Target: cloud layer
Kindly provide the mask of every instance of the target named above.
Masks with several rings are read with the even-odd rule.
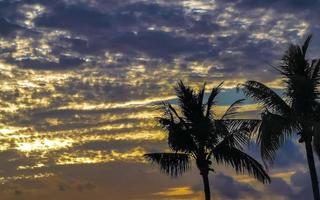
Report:
[[[57,199],[99,199],[107,194],[112,199],[198,199],[202,191],[197,170],[192,171],[181,179],[173,180],[159,173],[157,168],[149,166],[140,156],[147,152],[166,150],[165,136],[153,120],[158,114],[155,104],[165,99],[175,103],[173,86],[180,79],[197,87],[206,81],[209,88],[225,80],[223,92],[219,98],[218,113],[233,101],[244,96],[233,89],[237,84],[251,78],[262,81],[276,88],[282,88],[277,74],[269,65],[277,65],[289,42],[301,43],[308,33],[315,33],[308,57],[313,58],[318,56],[320,40],[319,29],[319,0],[291,1],[238,0],[234,1],[212,0],[153,1],[133,0],[78,0],[18,0],[10,1],[2,0],[0,6],[0,109],[0,177],[2,196],[9,199],[13,196],[28,199],[50,198]],[[298,199],[310,194],[310,185],[307,174],[303,148],[293,141],[286,144],[271,172],[275,181],[269,186],[259,185],[248,177],[236,176],[228,169],[213,176],[213,196],[229,199],[271,199]],[[247,100],[242,108],[245,117],[257,117],[256,105]],[[250,149],[251,153],[259,158],[258,149]],[[232,194],[226,189],[225,184],[233,188]],[[121,187],[131,188],[124,193]]]

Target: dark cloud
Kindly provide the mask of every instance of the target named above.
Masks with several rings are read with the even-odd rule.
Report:
[[[54,28],[71,30],[75,33],[82,34],[87,34],[94,33],[102,29],[107,29],[110,25],[110,17],[106,13],[102,13],[96,10],[83,5],[60,5],[51,8],[49,13],[40,17],[36,19],[35,23],[40,26],[42,26]]]
[[[232,177],[219,173],[213,177],[212,186],[212,187],[217,194],[218,192],[218,196],[222,196],[223,198],[232,200],[237,199],[241,199],[249,195],[255,199],[257,199],[261,198],[259,192],[249,185],[240,183],[234,180]]]
[[[112,142],[100,141],[92,141],[94,142],[90,142],[74,147],[74,149],[85,150],[108,150],[117,149],[121,149],[121,151],[127,151],[134,148],[134,147],[138,146],[140,142],[136,143],[137,142],[127,141],[116,141]]]
[[[105,51],[124,54],[127,59],[118,61],[108,66],[125,66],[136,62],[136,58],[146,57],[148,59],[164,59],[167,63],[178,57],[183,57],[182,65],[192,61],[218,61],[223,68],[220,72],[233,76],[248,70],[259,70],[262,66],[273,62],[278,48],[279,44],[275,43],[273,36],[258,42],[252,41],[251,34],[258,31],[263,33],[272,28],[277,26],[278,18],[273,16],[265,25],[259,20],[265,12],[253,10],[252,12],[248,12],[240,5],[249,4],[267,5],[267,1],[258,1],[254,4],[249,1],[242,1],[235,3],[227,3],[217,2],[215,12],[190,12],[178,3],[174,4],[137,2],[121,2],[83,1],[79,2],[71,1],[58,1],[54,3],[47,2],[27,1],[23,3],[18,1],[11,4],[6,4],[7,9],[17,13],[19,6],[30,4],[41,3],[47,10],[33,21],[36,26],[32,29],[44,31],[44,27],[50,30],[65,30],[71,32],[71,37],[58,37],[57,41],[50,43],[55,51],[51,52],[54,56],[70,51],[87,56],[97,56],[92,60],[101,60]],[[23,67],[27,64],[35,69],[66,69],[65,63],[44,62],[38,59],[31,62],[27,59],[18,65]],[[224,6],[228,7],[233,6],[229,12],[230,18],[222,19],[227,16],[222,16]],[[291,37],[296,37],[299,31],[292,28],[286,30]],[[101,62],[92,61],[91,65],[104,66]],[[249,22],[249,18],[257,18],[257,22]],[[20,13],[11,19],[23,18]],[[242,8],[236,12],[231,10],[238,6]],[[211,35],[215,35],[215,40],[210,39]],[[312,5],[314,1],[309,1],[307,5]],[[49,67],[43,67],[39,65],[46,65]],[[155,29],[152,31],[147,29]]]
[[[206,52],[206,54],[209,54],[211,50],[211,45],[209,45],[207,39],[195,39],[172,35],[172,34],[161,31],[145,31],[147,32],[130,33],[126,33],[115,38],[110,41],[112,49],[122,52],[125,51],[129,53],[140,53],[148,55],[150,57],[168,59],[172,60],[175,56],[184,55],[196,52]]]
[[[268,187],[268,190],[271,194],[280,196],[284,197],[288,199],[291,199],[293,196],[293,190],[289,184],[282,179],[280,178],[273,178],[272,181],[272,185],[271,183]]]
[[[37,59],[25,59],[17,61],[13,60],[12,63],[14,63],[20,66],[20,67],[33,69],[44,70],[64,70],[72,68],[79,68],[79,66],[85,62],[83,59],[75,57],[64,56],[62,55],[59,59],[59,61],[57,62],[50,61]]]
[[[279,167],[287,168],[296,164],[296,165],[301,164],[305,165],[306,164],[305,153],[300,151],[305,149],[303,147],[303,146],[297,142],[296,138],[295,136],[293,140],[289,140],[281,147],[281,151],[279,151],[275,160],[276,165]]]
[[[267,186],[267,190],[270,194],[274,195],[279,196],[287,200],[311,199],[313,198],[312,188],[311,184],[311,180],[308,172],[295,171],[297,172],[292,176],[291,177],[291,182],[289,185],[287,182],[280,178],[272,178],[272,184],[271,184]]]
[[[271,163],[267,162],[267,163],[270,168],[270,173],[272,170],[272,168],[274,168],[282,170],[290,168],[293,168],[300,165],[306,165],[307,163],[305,156],[304,149],[304,148],[297,140],[299,139],[295,136],[293,136],[292,139],[287,140],[279,149],[276,155],[276,156],[275,160]],[[249,147],[249,154],[260,160],[261,157],[260,152],[260,148],[256,143],[252,142]]]
[[[313,198],[313,194],[312,189],[311,180],[309,172],[307,172],[297,171],[291,178],[291,180],[292,186],[297,187],[299,187],[299,191],[295,194],[295,199],[311,199]]]
[[[115,13],[115,24],[119,25],[123,25],[123,22],[126,22],[129,17],[132,19],[128,21],[134,23],[126,24],[124,25],[133,25],[133,24],[147,27],[151,25],[165,26],[169,27],[178,28],[186,27],[190,18],[186,14],[183,8],[179,6],[168,6],[155,3],[136,2],[122,7],[118,9]],[[132,20],[135,19],[135,21]]]
[[[1,105],[0,117],[1,135],[0,142],[6,150],[0,152],[0,175],[5,178],[31,175],[35,173],[54,173],[56,177],[31,181],[27,178],[20,180],[9,186],[0,186],[5,195],[14,195],[15,191],[22,191],[21,197],[28,199],[99,199],[107,193],[110,199],[168,199],[169,197],[154,194],[177,187],[183,187],[201,182],[199,173],[196,169],[185,176],[174,180],[158,172],[158,168],[135,162],[118,162],[94,164],[57,165],[56,160],[65,154],[89,156],[88,151],[109,153],[113,150],[120,152],[126,152],[138,147],[150,152],[164,151],[167,147],[165,141],[146,138],[132,140],[124,138],[123,140],[104,139],[104,136],[129,135],[144,133],[156,134],[161,130],[153,124],[153,114],[156,108],[147,100],[166,98],[174,93],[173,84],[180,79],[197,84],[206,81],[210,85],[222,80],[238,82],[249,77],[266,82],[276,80],[275,72],[266,67],[270,64],[277,64],[289,42],[301,42],[309,32],[318,33],[320,28],[318,22],[320,18],[318,12],[319,1],[275,1],[251,0],[229,1],[164,1],[150,2],[144,1],[94,0],[26,0],[24,1],[0,1],[0,35],[1,83],[3,87],[0,93]],[[213,176],[212,183],[213,194],[228,199],[242,199],[246,197],[257,199],[273,196],[290,199],[311,199],[309,175],[305,172],[297,171],[291,178],[290,184],[280,178],[274,178],[273,182],[261,191],[252,186],[239,182],[228,175],[220,174]],[[280,151],[271,172],[280,172],[306,165],[304,153],[295,140],[287,142]],[[227,105],[244,96],[232,90],[224,90],[218,98],[218,106]],[[55,149],[46,149],[46,142],[53,145],[76,139],[80,140],[70,146]],[[319,49],[320,37],[314,34],[310,57],[315,57]],[[46,150],[23,152],[16,147],[23,144],[27,146],[35,144]],[[48,166],[32,169],[18,169],[19,166],[31,167],[41,162]],[[249,153],[260,159],[259,150],[256,148]],[[193,192],[202,191],[202,184],[193,187]],[[257,111],[251,111],[244,114],[257,117]],[[5,199],[12,199],[12,196],[1,196]],[[131,101],[146,103],[131,104]],[[169,101],[176,105],[176,99]],[[112,126],[118,127],[110,130]]]
[[[318,0],[308,0],[304,1],[296,0],[287,0],[281,1],[273,0],[269,1],[263,0],[243,0],[239,1],[242,2],[239,4],[251,7],[253,6],[257,6],[265,8],[266,7],[277,9],[292,9],[301,10],[301,8],[304,8],[317,7],[320,5],[320,1]]]
[[[0,27],[1,27],[0,31],[0,35],[3,36],[10,36],[8,35],[12,36],[9,34],[15,34],[13,33],[19,30],[20,30],[24,29],[20,26],[16,24],[10,22],[5,18],[0,17]]]

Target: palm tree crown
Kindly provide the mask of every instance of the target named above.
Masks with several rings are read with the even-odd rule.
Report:
[[[282,59],[282,64],[277,69],[280,73],[282,77],[284,85],[284,91],[283,98],[262,83],[255,81],[247,81],[243,86],[244,93],[248,96],[254,99],[263,105],[263,111],[261,115],[261,121],[258,127],[258,135],[257,140],[261,148],[261,155],[264,160],[272,162],[275,158],[277,150],[283,145],[285,141],[295,133],[300,136],[299,143],[305,142],[307,155],[311,175],[313,178],[313,188],[316,193],[314,199],[320,199],[319,195],[318,186],[312,151],[312,142],[314,148],[320,157],[320,126],[319,122],[320,118],[320,107],[319,103],[320,97],[319,91],[320,81],[320,75],[319,71],[320,65],[320,60],[312,60],[311,62],[306,59],[306,55],[311,37],[311,34],[300,48],[300,46],[291,44]]]
[[[214,171],[213,163],[230,165],[239,173],[247,172],[252,175],[260,181],[264,183],[270,182],[270,178],[258,162],[243,151],[243,147],[248,141],[250,132],[256,123],[255,121],[229,119],[235,115],[238,107],[242,100],[235,101],[227,110],[221,118],[217,119],[213,113],[212,108],[215,104],[215,98],[219,93],[222,83],[217,87],[212,89],[207,102],[203,103],[205,91],[205,85],[198,92],[180,82],[179,82],[176,88],[176,92],[178,99],[178,105],[179,109],[176,110],[170,103],[163,103],[162,108],[163,114],[158,120],[163,129],[168,133],[168,144],[173,153],[154,153],[146,154],[145,157],[153,162],[159,164],[162,171],[172,176],[176,176],[180,175],[190,168],[190,164],[192,157],[196,162],[196,164],[203,178],[206,199],[210,199],[210,193],[208,177],[209,171]]]

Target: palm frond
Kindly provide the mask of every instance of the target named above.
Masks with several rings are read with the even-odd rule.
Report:
[[[215,131],[212,133],[220,137],[224,137],[229,134],[228,123],[230,121],[226,120],[214,120]]]
[[[212,88],[212,89],[207,102],[206,113],[205,117],[206,116],[207,119],[209,116],[211,111],[211,107],[215,104],[215,101],[214,100],[216,96],[220,93],[222,85],[223,85],[223,82],[222,82],[216,87]]]
[[[308,35],[308,36],[304,43],[302,47],[302,52],[304,57],[305,57],[309,44],[312,37],[312,34]]]
[[[199,96],[201,96],[201,93],[200,95],[194,90],[190,87],[185,85],[181,80],[176,87],[177,88],[175,88],[179,103],[179,107],[181,108],[181,111],[187,121],[198,123],[197,122],[201,121],[204,117],[202,101],[200,103],[199,100]]]
[[[256,81],[248,81],[242,85],[244,86],[243,90],[246,96],[248,96],[252,98],[263,105],[266,108],[270,110],[274,110],[274,111],[282,114],[286,114],[290,113],[290,108],[289,106],[281,97],[268,87],[261,83]]]
[[[143,155],[145,158],[153,163],[157,163],[160,167],[160,170],[165,173],[173,177],[176,177],[183,174],[184,173],[189,169],[190,169],[190,160],[188,154],[180,153],[152,153],[148,154]]]
[[[184,119],[180,116],[174,107],[169,103],[164,103],[164,104],[167,108],[167,110],[170,114],[170,116],[174,116],[180,120],[180,122],[185,123]]]
[[[209,138],[207,142],[207,147],[210,149],[212,149],[227,136],[230,134],[228,127],[228,126],[225,122],[227,121],[225,120],[215,120],[211,123],[213,123],[213,131],[210,132],[208,138]]]
[[[160,123],[164,123],[164,122],[168,124],[164,129],[168,132],[168,144],[170,148],[174,151],[177,151],[189,153],[194,151],[197,149],[197,145],[196,145],[191,133],[190,130],[185,127],[183,123],[179,122],[179,123],[164,121],[168,119],[161,119]]]
[[[162,109],[164,112],[162,116],[163,117],[160,117],[156,118],[161,127],[168,133],[168,144],[170,148],[174,151],[187,152],[191,152],[195,150],[196,146],[191,135],[187,122],[181,117],[179,115],[175,109],[168,103],[163,103],[163,107]]]
[[[313,106],[317,99],[318,93],[318,89],[316,86],[316,82],[314,82],[311,78],[303,76],[296,74],[290,76],[290,77],[287,81],[286,79],[287,84],[286,93],[287,99],[290,99],[291,105],[294,109],[297,114],[307,114],[313,111]]]
[[[250,140],[252,135],[257,128],[260,121],[261,120],[247,119],[228,119],[226,120],[215,120],[215,130],[212,134],[219,138],[215,140],[218,141],[214,143],[213,142],[211,147],[213,148],[221,143],[227,143],[231,146],[235,146],[238,148],[243,148],[241,147],[248,144]]]
[[[236,114],[237,114],[237,110],[239,109],[240,104],[242,104],[245,99],[239,99],[232,103],[226,111],[221,118],[222,119],[224,119],[232,117]]]
[[[205,92],[206,83],[204,83],[202,89],[199,91],[198,96],[198,104],[201,105],[203,104],[203,99]]]
[[[280,66],[281,70],[281,74],[285,77],[283,78],[287,78],[294,74],[305,75],[307,75],[309,71],[309,67],[302,50],[298,45],[291,44],[288,49],[284,55],[282,59],[282,65]]]
[[[318,59],[316,64],[316,61],[312,62],[311,68],[313,69],[312,78],[312,80],[319,81],[320,81],[319,78],[320,80],[320,72],[319,74],[320,70],[320,59]]]
[[[248,172],[249,174],[254,176],[255,178],[263,183],[269,183],[271,182],[270,178],[260,163],[250,156],[237,148],[226,145],[221,145],[216,148],[215,149],[213,155],[214,158],[218,164],[224,164],[228,165],[232,167],[236,170],[237,173],[244,173]]]
[[[219,146],[226,146],[226,145],[231,147],[240,148],[238,149],[243,149],[243,146],[247,144],[250,138],[249,139],[249,135],[243,134],[240,132],[234,132],[236,133],[232,133],[226,136],[217,144],[215,148],[219,148]]]
[[[294,119],[287,119],[279,115],[267,111],[262,114],[262,116],[261,123],[258,130],[258,134],[257,141],[260,145],[261,152],[261,156],[263,160],[267,160],[271,162],[275,159],[276,153],[278,149],[279,149],[298,127],[295,126],[295,122]]]
[[[212,150],[220,146],[225,146],[225,145],[242,149],[244,145],[246,145],[250,139],[250,133],[245,131],[240,130],[242,129],[237,130],[233,129],[235,130],[230,131],[229,124],[232,123],[232,120],[227,120],[229,121],[223,120],[219,120],[218,123],[220,124],[221,128],[217,130],[223,132],[219,134],[220,138],[219,142],[214,146]]]
[[[230,132],[245,132],[249,134],[254,133],[257,129],[261,120],[255,119],[227,119],[229,120],[224,120],[228,127]]]

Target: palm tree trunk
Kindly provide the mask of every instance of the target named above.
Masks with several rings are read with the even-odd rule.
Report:
[[[203,180],[204,190],[205,196],[205,200],[210,200],[211,196],[210,198],[210,189],[208,176],[208,172],[205,172],[201,173]]]
[[[314,157],[312,147],[311,141],[307,140],[309,141],[305,141],[305,145],[306,149],[307,158],[309,169],[310,174],[312,183],[313,192],[314,200],[320,200],[319,189],[317,174],[314,161]]]

